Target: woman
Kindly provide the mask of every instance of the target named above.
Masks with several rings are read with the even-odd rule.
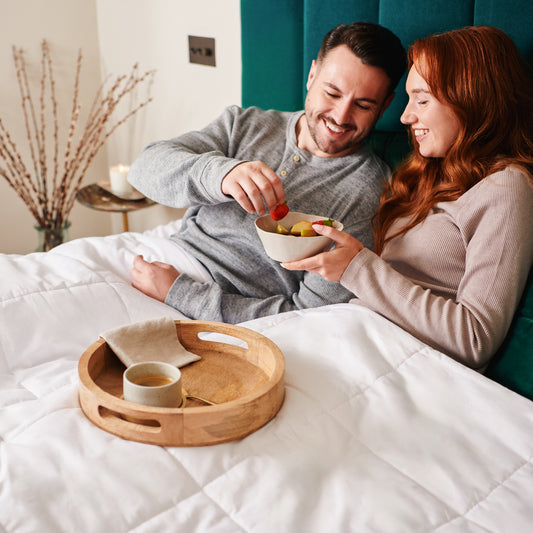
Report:
[[[339,281],[358,298],[351,301],[372,308],[428,344],[473,368],[483,368],[504,339],[523,290],[533,259],[533,138],[532,81],[517,49],[509,36],[495,28],[480,25],[416,40],[409,52],[409,73],[406,85],[409,101],[400,120],[409,127],[415,150],[393,175],[382,197],[376,220],[376,244],[374,253],[352,237],[327,226],[314,226],[317,232],[331,237],[337,244],[333,250],[304,260],[283,264],[286,269],[313,271],[332,281]]]

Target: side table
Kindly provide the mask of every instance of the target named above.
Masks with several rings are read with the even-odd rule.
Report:
[[[76,200],[81,204],[93,209],[110,212],[118,212],[122,213],[123,223],[123,228],[125,232],[129,231],[128,212],[139,210],[156,204],[156,202],[145,197],[134,200],[123,199],[114,195],[96,183],[93,183],[80,189],[76,195]]]

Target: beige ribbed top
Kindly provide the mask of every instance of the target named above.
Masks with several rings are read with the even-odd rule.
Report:
[[[509,167],[503,171],[492,174],[473,187],[456,201],[437,203],[425,221],[407,233],[388,242],[380,258],[367,248],[356,255],[342,276],[341,283],[358,297],[351,302],[362,304],[378,312],[428,344],[473,368],[482,368],[501,344],[509,327],[533,261],[533,185],[524,173],[515,168]]]

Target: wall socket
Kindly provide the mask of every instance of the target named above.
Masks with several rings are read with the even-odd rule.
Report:
[[[192,36],[188,35],[189,47],[189,62],[194,63],[211,66],[216,66],[215,55],[215,39],[206,37]]]

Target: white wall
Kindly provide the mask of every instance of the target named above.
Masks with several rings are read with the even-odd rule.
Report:
[[[108,144],[109,162],[130,163],[148,142],[172,137],[189,130],[200,128],[219,114],[226,105],[241,103],[240,5],[239,0],[127,0],[97,0],[98,24],[102,66],[105,73],[123,70],[137,62],[143,70],[156,69],[152,94],[154,99],[143,116],[123,128]],[[179,217],[183,211],[157,206],[130,214],[130,230],[139,231]],[[189,63],[188,34],[215,38],[216,67]],[[122,221],[115,215],[114,230],[120,229]]]
[[[82,48],[84,56],[81,101],[88,108],[104,75],[128,74],[134,63],[138,63],[141,70],[156,70],[152,93],[154,100],[138,117],[120,127],[109,140],[102,154],[89,168],[85,184],[105,179],[108,167],[118,162],[130,163],[145,145],[152,141],[172,137],[187,130],[200,128],[220,113],[225,105],[241,102],[240,15],[238,0],[108,0],[0,0],[0,13],[3,23],[3,31],[0,35],[0,116],[22,151],[25,138],[11,53],[12,44],[27,50],[27,60],[38,69],[40,58],[40,42],[43,37],[49,41],[56,67],[56,84],[65,86],[64,102],[70,103],[73,71],[78,47]],[[35,248],[37,240],[31,216],[22,202],[0,177],[0,253],[27,253]],[[95,211],[77,204],[72,211],[70,238],[92,235],[102,235],[122,230],[121,216]],[[188,35],[215,37],[217,67],[210,67],[188,63]],[[182,211],[156,206],[130,215],[130,231],[141,231],[180,216]],[[65,111],[63,127],[67,127],[70,112]]]
[[[44,37],[49,42],[54,63],[56,84],[61,115],[65,118],[60,123],[61,132],[67,131],[72,99],[72,88],[78,49],[82,48],[84,56],[81,75],[82,81],[80,100],[86,111],[100,83],[100,63],[96,37],[97,33],[96,13],[93,1],[77,0],[0,0],[0,15],[2,22],[0,37],[0,117],[29,166],[30,164],[19,94],[12,54],[12,45],[25,49],[28,69],[35,92],[33,96],[35,103],[39,101],[38,91],[40,76],[40,44]],[[0,252],[11,253],[26,253],[36,248],[37,236],[33,226],[35,222],[24,204],[0,176]],[[72,213],[71,237],[92,234],[104,234],[110,232],[111,228],[109,217],[103,217],[89,209],[76,205]],[[100,174],[105,171],[107,164],[104,153],[93,164],[87,175],[87,182],[95,181]]]

